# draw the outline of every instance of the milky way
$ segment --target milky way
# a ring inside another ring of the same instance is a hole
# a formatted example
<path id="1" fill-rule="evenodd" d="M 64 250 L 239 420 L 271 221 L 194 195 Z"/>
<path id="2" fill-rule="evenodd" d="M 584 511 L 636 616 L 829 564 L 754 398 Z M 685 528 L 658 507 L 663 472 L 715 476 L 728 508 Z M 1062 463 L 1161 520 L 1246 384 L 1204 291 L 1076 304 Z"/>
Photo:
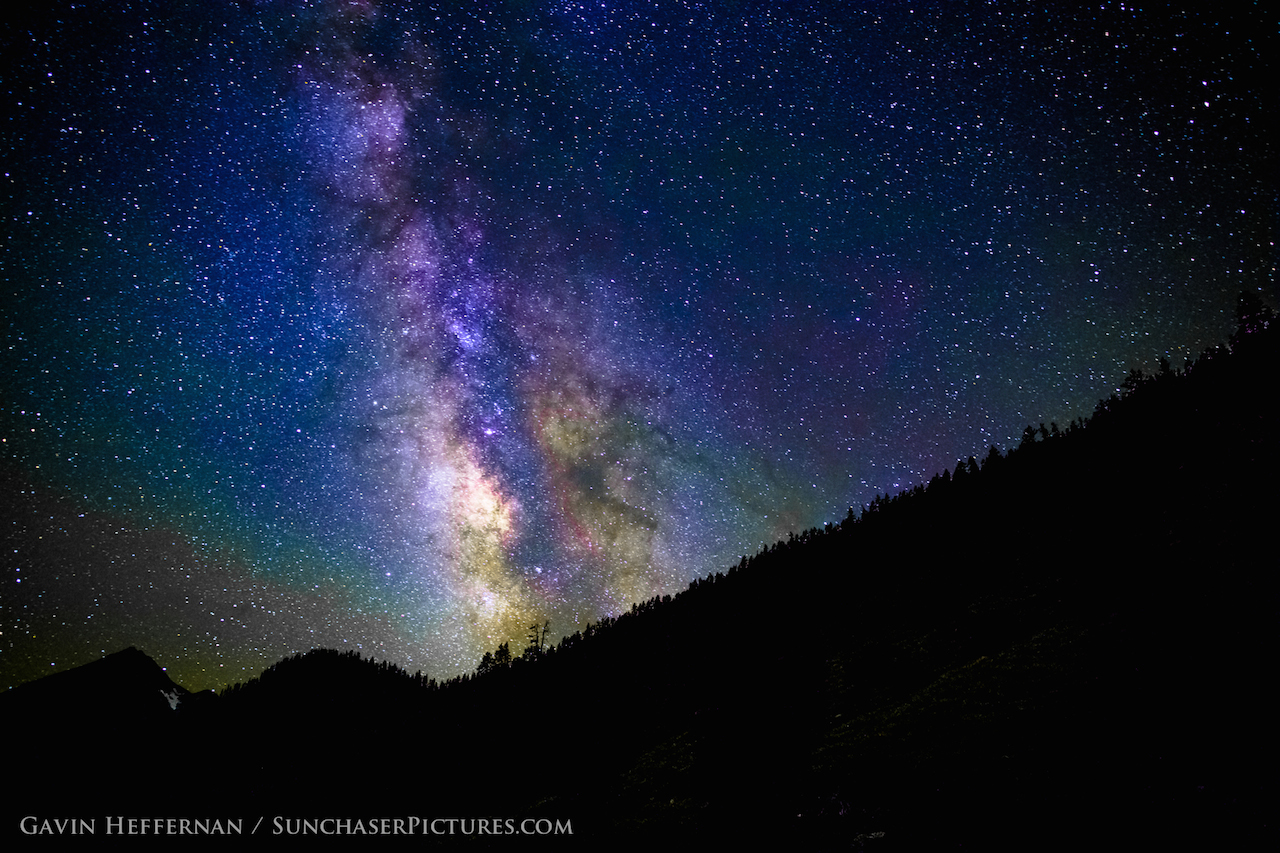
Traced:
<path id="1" fill-rule="evenodd" d="M 1275 203 L 1264 44 L 1276 21 L 1134 4 L 649 2 L 399 3 L 59 3 L 15 19 L 5 30 L 3 244 L 5 545 L 0 650 L 4 687 L 137 644 L 191 689 L 242 681 L 285 655 L 317 646 L 349 648 L 439 677 L 471 670 L 482 653 L 550 621 L 553 639 L 730 565 L 743 555 L 1016 439 L 1026 425 L 1084 416 L 1134 368 L 1183 359 L 1227 338 L 1238 293 L 1250 289 L 1275 305 Z"/>

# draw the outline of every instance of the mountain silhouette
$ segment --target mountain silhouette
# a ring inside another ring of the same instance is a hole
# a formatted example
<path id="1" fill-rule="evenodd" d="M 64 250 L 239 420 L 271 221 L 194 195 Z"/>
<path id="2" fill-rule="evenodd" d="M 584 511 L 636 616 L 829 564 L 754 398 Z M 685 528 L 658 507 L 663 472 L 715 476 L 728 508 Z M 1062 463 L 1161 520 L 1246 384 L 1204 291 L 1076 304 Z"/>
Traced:
<path id="1" fill-rule="evenodd" d="M 83 666 L 51 675 L 20 686 L 0 696 L 11 713 L 48 719 L 52 717 L 74 719 L 90 711 L 99 718 L 120 722 L 132 719 L 149 720 L 173 714 L 191 695 L 187 690 L 171 681 L 159 665 L 137 648 L 130 647 Z"/>
<path id="2" fill-rule="evenodd" d="M 48 810 L 48 806 L 105 808 L 115 805 L 135 805 L 139 796 L 162 803 L 176 801 L 174 786 L 166 788 L 162 780 L 172 777 L 177 762 L 187 760 L 178 751 L 168 752 L 193 729 L 187 721 L 196 715 L 200 703 L 214 700 L 212 694 L 195 695 L 173 682 L 151 658 L 132 646 L 91 663 L 18 686 L 0 696 L 0 720 L 8 741 L 6 756 L 14 778 L 19 781 L 6 802 L 10 810 Z"/>
<path id="3" fill-rule="evenodd" d="M 1274 403 L 1279 327 L 1267 316 L 1183 370 L 1134 375 L 1084 423 L 1029 427 L 1018 447 L 964 460 L 932 481 L 771 545 L 673 596 L 646 601 L 549 646 L 488 656 L 478 673 L 442 683 L 349 653 L 319 649 L 287 659 L 216 697 L 186 695 L 136 649 L 21 687 L 0 698 L 7 732 L 20 731 L 11 772 L 49 788 L 23 792 L 24 809 L 73 804 L 102 813 L 111 791 L 122 809 L 262 815 L 398 815 L 564 819 L 579 846 L 641 847 L 674 839 L 848 850 L 1047 848 L 1075 846 L 1250 845 L 1273 836 L 1275 736 L 1268 714 L 1276 606 L 1274 586 L 1278 408 Z"/>

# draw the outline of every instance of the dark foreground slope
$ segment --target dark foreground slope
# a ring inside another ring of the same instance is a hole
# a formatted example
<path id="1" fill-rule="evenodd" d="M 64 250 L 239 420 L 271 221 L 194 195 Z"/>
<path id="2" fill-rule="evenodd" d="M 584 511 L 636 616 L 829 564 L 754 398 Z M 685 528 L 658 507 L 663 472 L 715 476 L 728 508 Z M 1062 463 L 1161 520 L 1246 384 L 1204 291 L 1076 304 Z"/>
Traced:
<path id="1" fill-rule="evenodd" d="M 770 547 L 723 575 L 476 677 L 443 686 L 349 655 L 321 651 L 287 661 L 215 701 L 187 703 L 168 716 L 115 715 L 113 732 L 87 737 L 81 727 L 99 725 L 101 709 L 88 700 L 49 720 L 23 712 L 15 692 L 0 699 L 11 741 L 5 775 L 26 781 L 9 805 L 19 813 L 192 815 L 311 816 L 544 817 L 572 822 L 577 847 L 626 848 L 678 840 L 753 841 L 796 849 L 1041 849 L 1059 847 L 1251 846 L 1273 837 L 1275 739 L 1269 713 L 1277 611 L 1273 587 L 1277 474 L 1276 333 L 1274 324 L 1186 371 L 1131 378 L 1125 398 L 1104 402 L 1086 427 L 1030 432 L 1023 443 L 829 527 Z M 496 841 L 472 836 L 431 843 Z"/>

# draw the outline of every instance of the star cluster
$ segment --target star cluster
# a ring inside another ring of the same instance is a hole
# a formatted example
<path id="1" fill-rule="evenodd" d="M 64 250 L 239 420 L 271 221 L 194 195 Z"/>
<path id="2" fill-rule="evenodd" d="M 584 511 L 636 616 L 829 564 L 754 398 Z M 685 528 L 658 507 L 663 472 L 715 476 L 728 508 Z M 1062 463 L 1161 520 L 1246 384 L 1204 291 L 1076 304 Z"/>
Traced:
<path id="1" fill-rule="evenodd" d="M 726 566 L 794 530 L 807 529 L 1017 437 L 1028 423 L 1071 421 L 1114 390 L 1129 369 L 1190 356 L 1228 336 L 1237 293 L 1251 289 L 1273 304 L 1276 212 L 1265 80 L 1276 22 L 1263 15 L 1135 4 L 550 1 L 506 4 L 268 0 L 238 4 L 53 2 L 6 25 L 0 266 L 5 280 L 2 429 L 6 483 L 0 645 L 4 687 L 138 644 L 192 689 L 241 681 L 287 654 L 317 646 L 349 648 L 439 677 L 472 669 L 481 654 L 550 620 L 553 638 Z"/>

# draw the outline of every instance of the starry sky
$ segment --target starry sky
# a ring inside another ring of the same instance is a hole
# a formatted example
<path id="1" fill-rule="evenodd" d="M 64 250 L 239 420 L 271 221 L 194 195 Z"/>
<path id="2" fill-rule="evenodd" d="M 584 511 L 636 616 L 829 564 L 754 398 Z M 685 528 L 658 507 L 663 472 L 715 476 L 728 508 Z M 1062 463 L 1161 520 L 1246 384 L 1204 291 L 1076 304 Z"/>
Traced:
<path id="1" fill-rule="evenodd" d="M 283 656 L 319 646 L 353 650 L 440 678 L 467 671 L 502 641 L 522 649 L 530 624 L 551 622 L 551 641 L 737 562 L 739 556 L 927 478 L 963 457 L 1014 444 L 1026 425 L 1085 416 L 1134 369 L 1183 360 L 1227 339 L 1242 289 L 1275 306 L 1276 185 L 1270 127 L 1277 18 L 1259 5 L 1230 17 L 1222 4 L 621 0 L 492 2 L 50 2 L 4 13 L 0 190 L 2 530 L 0 686 L 7 687 L 136 644 L 191 690 L 244 681 Z"/>

